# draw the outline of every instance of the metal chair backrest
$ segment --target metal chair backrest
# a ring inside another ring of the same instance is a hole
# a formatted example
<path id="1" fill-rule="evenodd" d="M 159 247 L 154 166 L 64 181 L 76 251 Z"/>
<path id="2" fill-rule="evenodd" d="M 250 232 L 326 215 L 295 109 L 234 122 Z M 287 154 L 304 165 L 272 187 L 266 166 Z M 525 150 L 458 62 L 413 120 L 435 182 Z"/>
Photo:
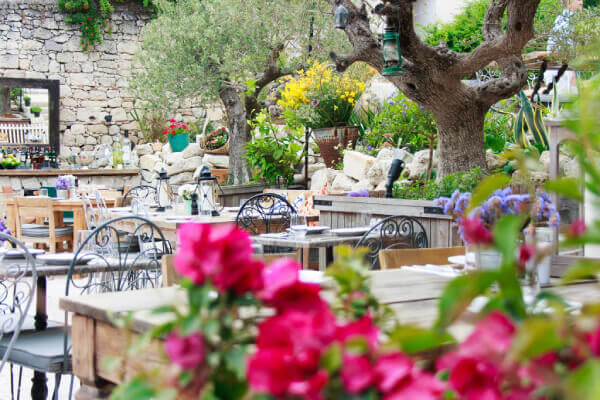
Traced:
<path id="1" fill-rule="evenodd" d="M 161 230 L 152 222 L 142 217 L 136 216 L 124 216 L 110 220 L 99 226 L 84 240 L 76 251 L 68 272 L 65 293 L 69 296 L 70 288 L 76 289 L 81 293 L 112 292 L 131 290 L 160 286 L 161 278 L 161 257 L 165 254 L 172 254 L 172 249 Z"/>
<path id="2" fill-rule="evenodd" d="M 8 241 L 12 248 L 22 251 L 24 255 L 24 259 L 6 260 L 2 260 L 0 268 L 0 340 L 4 340 L 10 336 L 7 348 L 0 362 L 0 370 L 1 372 L 18 337 L 30 307 L 36 290 L 37 280 L 35 261 L 24 244 L 14 237 L 10 235 L 0 232 L 0 240 L 5 246 Z M 6 247 L 2 251 L 7 251 Z"/>
<path id="3" fill-rule="evenodd" d="M 292 215 L 297 213 L 294 207 L 289 203 L 287 199 L 280 195 L 272 193 L 262 193 L 251 197 L 242 205 L 236 217 L 236 224 L 250 233 L 256 235 L 264 233 L 277 233 L 285 231 L 290 225 Z"/>
<path id="4" fill-rule="evenodd" d="M 155 187 L 147 185 L 139 185 L 133 187 L 126 192 L 123 197 L 121 205 L 126 206 L 130 205 L 132 199 L 136 198 L 142 201 L 147 204 L 153 205 L 158 204 L 157 191 Z"/>
<path id="5" fill-rule="evenodd" d="M 411 217 L 405 216 L 390 216 L 380 221 L 361 237 L 361 238 L 354 248 L 365 247 L 369 250 L 365 257 L 370 264 L 372 269 L 379 269 L 379 252 L 382 250 L 398 248 L 429 248 L 429 242 L 427 232 L 421 223 L 417 220 Z"/>
<path id="6" fill-rule="evenodd" d="M 83 205 L 84 214 L 86 222 L 87 228 L 88 230 L 92 230 L 96 228 L 101 224 L 99 216 L 97 211 L 94 207 L 90 198 L 85 193 L 81 193 L 81 198 Z"/>

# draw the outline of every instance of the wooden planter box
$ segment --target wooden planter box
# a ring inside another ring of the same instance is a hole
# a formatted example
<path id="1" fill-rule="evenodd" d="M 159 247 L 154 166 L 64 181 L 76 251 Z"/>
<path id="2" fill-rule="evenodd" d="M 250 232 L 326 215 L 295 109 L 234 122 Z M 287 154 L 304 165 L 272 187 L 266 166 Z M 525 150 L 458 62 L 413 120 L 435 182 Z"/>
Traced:
<path id="1" fill-rule="evenodd" d="M 429 244 L 431 248 L 461 246 L 462 242 L 456 231 L 452 226 L 452 220 L 450 216 L 444 215 L 441 208 L 435 206 L 433 201 L 378 198 L 365 198 L 328 195 L 314 197 L 314 208 L 320 211 L 320 224 L 336 228 L 363 226 L 368 226 L 372 218 L 383 218 L 396 215 L 408 216 L 413 217 L 423 225 L 429 238 Z"/>
<path id="2" fill-rule="evenodd" d="M 240 202 L 243 199 L 247 199 L 257 194 L 262 193 L 266 186 L 262 184 L 249 184 L 247 185 L 232 185 L 222 186 L 223 191 L 225 196 L 223 200 L 219 200 L 221 201 L 223 206 L 228 207 L 236 207 L 241 205 Z"/>

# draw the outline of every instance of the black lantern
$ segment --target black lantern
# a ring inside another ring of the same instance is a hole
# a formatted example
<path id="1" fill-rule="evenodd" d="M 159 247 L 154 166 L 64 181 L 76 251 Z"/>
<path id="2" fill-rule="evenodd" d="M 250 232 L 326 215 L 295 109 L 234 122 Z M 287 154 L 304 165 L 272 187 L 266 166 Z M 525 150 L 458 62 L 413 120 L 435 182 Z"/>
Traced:
<path id="1" fill-rule="evenodd" d="M 393 198 L 393 185 L 395 181 L 399 178 L 403 170 L 404 164 L 403 160 L 398 159 L 394 159 L 388 172 L 388 180 L 386 184 L 386 198 Z"/>
<path id="2" fill-rule="evenodd" d="M 172 201 L 174 196 L 170 187 L 169 182 L 169 178 L 164 168 L 159 172 L 157 180 L 157 188 L 156 186 L 157 194 L 157 199 L 158 203 L 157 212 L 164 212 L 167 208 L 171 208 Z"/>
<path id="3" fill-rule="evenodd" d="M 389 18 L 386 22 L 383 39 L 383 55 L 384 67 L 381 75 L 388 76 L 398 75 L 403 73 L 402 64 L 402 55 L 396 26 L 393 24 L 389 24 Z"/>
<path id="4" fill-rule="evenodd" d="M 349 12 L 342 2 L 340 2 L 340 3 L 337 7 L 334 13 L 334 27 L 337 29 L 345 30 L 348 25 L 349 19 Z"/>
<path id="5" fill-rule="evenodd" d="M 220 196 L 222 200 L 224 197 L 224 193 L 216 178 L 211 175 L 211 171 L 207 166 L 203 166 L 200 172 L 198 180 L 197 191 L 199 196 L 198 203 L 199 212 L 203 215 L 219 216 L 221 211 L 224 207 L 216 202 Z"/>

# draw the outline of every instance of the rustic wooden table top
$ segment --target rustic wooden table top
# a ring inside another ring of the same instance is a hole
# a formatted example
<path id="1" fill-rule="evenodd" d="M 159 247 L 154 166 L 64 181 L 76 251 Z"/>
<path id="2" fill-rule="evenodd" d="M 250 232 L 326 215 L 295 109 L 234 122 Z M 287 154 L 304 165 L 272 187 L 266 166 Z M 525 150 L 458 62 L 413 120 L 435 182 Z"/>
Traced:
<path id="1" fill-rule="evenodd" d="M 282 233 L 263 234 L 254 236 L 251 238 L 257 243 L 268 246 L 274 246 L 300 248 L 327 247 L 343 244 L 352 244 L 358 242 L 362 236 L 337 236 L 330 233 L 307 235 L 302 238 L 291 233 L 284 232 Z"/>
<path id="2" fill-rule="evenodd" d="M 384 303 L 390 305 L 402 323 L 412 323 L 424 326 L 432 324 L 437 317 L 437 301 L 446 285 L 451 278 L 405 269 L 372 272 L 372 291 Z M 150 314 L 152 309 L 167 304 L 186 308 L 187 300 L 185 291 L 175 286 L 171 287 L 135 291 L 64 297 L 60 299 L 60 308 L 70 312 L 90 317 L 103 322 L 110 322 L 108 314 L 135 312 L 132 327 L 134 331 L 142 332 L 165 321 L 166 316 Z M 600 291 L 597 283 L 586 282 L 567 286 L 559 286 L 546 289 L 565 297 L 567 300 L 580 303 L 600 300 Z M 468 323 L 459 323 L 456 328 L 458 336 L 462 336 L 469 331 Z"/>

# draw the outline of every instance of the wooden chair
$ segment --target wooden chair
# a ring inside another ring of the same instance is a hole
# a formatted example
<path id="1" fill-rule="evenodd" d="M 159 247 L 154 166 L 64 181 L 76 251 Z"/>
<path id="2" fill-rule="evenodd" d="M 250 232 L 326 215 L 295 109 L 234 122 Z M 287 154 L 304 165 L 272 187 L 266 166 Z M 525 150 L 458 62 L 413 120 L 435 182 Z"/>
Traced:
<path id="1" fill-rule="evenodd" d="M 47 246 L 52 253 L 56 252 L 58 243 L 62 246 L 63 242 L 67 242 L 68 246 L 68 250 L 72 249 L 73 241 L 73 227 L 57 226 L 52 204 L 52 199 L 48 198 L 24 197 L 18 197 L 15 199 L 16 207 L 16 234 L 18 239 L 25 243 L 30 243 L 35 245 L 42 244 Z M 48 220 L 48 225 L 28 227 L 23 228 L 23 220 L 31 217 Z"/>
<path id="2" fill-rule="evenodd" d="M 465 247 L 449 247 L 447 248 L 436 248 L 414 249 L 395 249 L 381 250 L 379 253 L 380 266 L 382 270 L 389 269 L 399 268 L 403 266 L 420 265 L 425 265 L 429 264 L 436 265 L 449 265 L 448 257 L 460 255 L 465 255 Z"/>

